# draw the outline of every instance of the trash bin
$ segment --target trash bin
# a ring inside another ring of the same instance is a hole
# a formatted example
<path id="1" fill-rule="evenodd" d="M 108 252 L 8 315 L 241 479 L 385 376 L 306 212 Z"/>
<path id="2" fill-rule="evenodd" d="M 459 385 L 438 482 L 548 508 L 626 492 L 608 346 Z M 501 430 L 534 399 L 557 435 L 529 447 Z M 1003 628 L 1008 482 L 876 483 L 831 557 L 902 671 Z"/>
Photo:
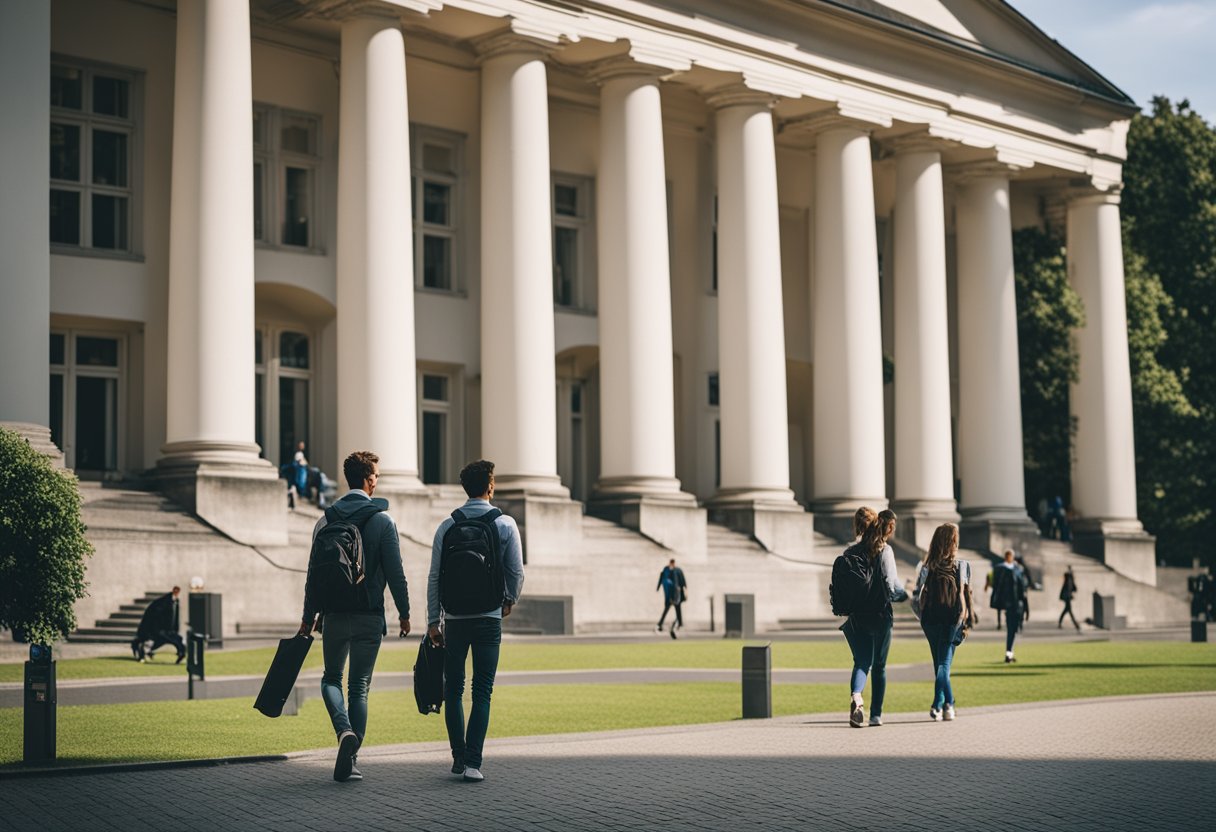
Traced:
<path id="1" fill-rule="evenodd" d="M 201 592 L 191 592 L 189 596 L 189 628 L 197 634 L 202 634 L 206 636 L 208 646 L 218 648 L 223 646 L 222 602 L 221 593 Z"/>
<path id="2" fill-rule="evenodd" d="M 767 643 L 759 646 L 745 646 L 742 651 L 742 715 L 744 719 L 772 717 L 771 677 L 771 645 Z"/>
<path id="3" fill-rule="evenodd" d="M 725 594 L 725 638 L 750 638 L 754 633 L 754 594 Z"/>
<path id="4" fill-rule="evenodd" d="M 1207 642 L 1207 626 L 1208 622 L 1204 619 L 1199 618 L 1191 620 L 1191 642 Z"/>

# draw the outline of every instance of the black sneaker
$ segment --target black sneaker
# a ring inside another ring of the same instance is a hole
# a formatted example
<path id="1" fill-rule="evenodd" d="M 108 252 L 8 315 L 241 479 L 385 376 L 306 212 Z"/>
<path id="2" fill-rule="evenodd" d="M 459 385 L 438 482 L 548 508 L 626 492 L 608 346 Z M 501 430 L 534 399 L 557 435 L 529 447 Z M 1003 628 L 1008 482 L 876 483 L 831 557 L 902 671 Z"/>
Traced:
<path id="1" fill-rule="evenodd" d="M 353 731 L 343 731 L 339 738 L 339 745 L 333 777 L 336 781 L 343 782 L 350 778 L 354 759 L 360 744 L 358 737 Z"/>
<path id="2" fill-rule="evenodd" d="M 458 757 L 454 757 L 451 769 L 451 774 L 458 776 L 462 776 L 466 769 L 466 767 L 462 759 Z"/>
<path id="3" fill-rule="evenodd" d="M 186 652 L 178 653 L 175 664 L 179 664 L 186 658 Z"/>

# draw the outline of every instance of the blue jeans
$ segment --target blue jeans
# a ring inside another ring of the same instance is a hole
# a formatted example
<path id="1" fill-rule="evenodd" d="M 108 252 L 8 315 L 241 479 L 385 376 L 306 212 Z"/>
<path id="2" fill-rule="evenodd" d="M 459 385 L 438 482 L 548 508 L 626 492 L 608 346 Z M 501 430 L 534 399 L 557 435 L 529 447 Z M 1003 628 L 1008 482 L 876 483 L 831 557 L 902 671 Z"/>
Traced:
<path id="1" fill-rule="evenodd" d="M 321 694 L 336 734 L 341 735 L 344 731 L 353 730 L 362 742 L 365 735 L 368 715 L 367 695 L 383 634 L 383 619 L 377 614 L 330 613 L 323 618 L 323 642 L 324 670 L 321 682 Z M 350 665 L 347 686 L 349 710 L 343 700 L 342 679 L 348 656 Z"/>
<path id="2" fill-rule="evenodd" d="M 478 617 L 467 619 L 446 619 L 444 631 L 445 651 L 444 663 L 445 675 L 445 720 L 453 757 L 471 768 L 480 768 L 482 764 L 484 740 L 488 729 L 491 699 L 500 651 L 502 624 L 501 618 Z M 465 664 L 470 650 L 472 654 L 473 673 L 472 680 L 472 703 L 466 731 L 462 700 L 465 682 Z"/>
<path id="3" fill-rule="evenodd" d="M 858 624 L 851 617 L 842 628 L 853 655 L 854 665 L 851 678 L 851 693 L 860 694 L 864 689 L 868 675 L 872 675 L 871 716 L 881 716 L 886 686 L 885 668 L 892 636 L 892 621 L 883 621 L 871 624 Z"/>
<path id="4" fill-rule="evenodd" d="M 947 704 L 953 705 L 955 701 L 953 696 L 950 678 L 951 666 L 956 646 L 954 642 L 957 628 L 950 624 L 922 624 L 922 629 L 930 647 L 935 673 L 935 687 L 932 708 L 939 711 Z"/>
<path id="5" fill-rule="evenodd" d="M 1020 629 L 1023 622 L 1023 615 L 1024 611 L 1021 603 L 1015 603 L 1005 608 L 1006 618 L 1006 652 L 1012 652 L 1016 635 Z"/>

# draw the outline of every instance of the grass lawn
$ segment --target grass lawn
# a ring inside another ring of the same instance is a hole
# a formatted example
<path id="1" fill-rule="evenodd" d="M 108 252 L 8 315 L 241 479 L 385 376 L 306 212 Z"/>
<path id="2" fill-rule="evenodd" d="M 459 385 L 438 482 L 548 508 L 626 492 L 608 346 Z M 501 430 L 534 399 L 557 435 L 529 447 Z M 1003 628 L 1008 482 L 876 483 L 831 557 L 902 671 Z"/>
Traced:
<path id="1" fill-rule="evenodd" d="M 61 764 L 281 753 L 328 746 L 334 742 L 322 702 L 312 697 L 297 716 L 269 720 L 252 709 L 250 699 L 65 707 L 58 709 L 58 749 Z M 953 679 L 960 710 L 983 705 L 1095 696 L 1216 690 L 1216 645 L 1156 642 L 1095 642 L 1036 644 L 1032 642 L 1018 647 L 1019 663 L 1004 665 L 1002 643 L 968 644 L 960 650 Z M 501 686 L 495 692 L 491 737 L 498 737 L 715 722 L 740 717 L 740 690 L 736 683 L 660 683 L 646 684 Z M 504 644 L 503 669 L 553 669 L 601 667 L 738 667 L 739 643 L 690 642 L 631 645 Z M 403 691 L 372 693 L 369 745 L 444 740 L 443 719 L 416 714 L 411 694 Z M 844 670 L 839 684 L 774 685 L 775 714 L 836 713 L 843 719 L 848 695 Z M 786 667 L 848 667 L 847 651 L 838 643 L 774 643 L 774 665 Z M 926 681 L 888 684 L 886 713 L 926 711 L 933 691 L 927 673 Z M 0 765 L 14 764 L 21 756 L 22 711 L 18 708 L 0 709 Z M 927 662 L 927 650 L 921 641 L 908 639 L 893 646 L 891 663 Z M 396 645 L 385 652 L 381 669 L 403 669 L 410 655 Z M 242 651 L 260 654 L 261 665 L 248 672 L 260 672 L 270 658 L 262 651 Z M 251 662 L 255 657 L 229 652 L 233 660 Z"/>

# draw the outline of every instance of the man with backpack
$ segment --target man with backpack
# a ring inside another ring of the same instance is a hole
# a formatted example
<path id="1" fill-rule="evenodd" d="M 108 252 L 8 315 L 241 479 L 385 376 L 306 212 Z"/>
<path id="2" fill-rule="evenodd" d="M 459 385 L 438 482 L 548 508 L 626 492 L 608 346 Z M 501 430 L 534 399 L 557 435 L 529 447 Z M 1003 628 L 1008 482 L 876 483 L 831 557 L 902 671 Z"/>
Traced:
<path id="1" fill-rule="evenodd" d="M 399 615 L 399 633 L 403 637 L 410 632 L 409 601 L 396 524 L 387 512 L 387 500 L 372 498 L 378 478 L 378 456 L 368 451 L 356 451 L 346 458 L 342 469 L 350 490 L 326 510 L 314 529 L 300 635 L 308 635 L 314 628 L 322 631 L 324 660 L 321 693 L 338 740 L 338 752 L 333 776 L 338 782 L 363 779 L 357 765 L 357 752 L 366 735 L 368 689 L 382 639 L 387 633 L 384 598 L 386 584 L 391 592 Z M 348 697 L 344 704 L 342 688 L 343 669 L 349 656 Z"/>
<path id="2" fill-rule="evenodd" d="M 1016 636 L 1022 625 L 1028 581 L 1022 567 L 1015 562 L 1015 553 L 1010 548 L 1004 551 L 1004 560 L 994 568 L 993 605 L 1004 610 L 1006 621 L 1006 644 L 1005 663 L 1016 663 L 1013 647 Z"/>
<path id="3" fill-rule="evenodd" d="M 452 773 L 469 782 L 482 782 L 483 744 L 488 727 L 492 691 L 499 657 L 503 621 L 519 598 L 524 579 L 521 538 L 515 521 L 490 504 L 494 491 L 493 462 L 478 460 L 465 466 L 459 477 L 469 500 L 440 524 L 434 537 L 428 584 L 428 638 L 445 648 L 445 719 L 453 760 Z M 472 651 L 472 705 L 466 730 L 462 705 L 466 658 Z"/>

